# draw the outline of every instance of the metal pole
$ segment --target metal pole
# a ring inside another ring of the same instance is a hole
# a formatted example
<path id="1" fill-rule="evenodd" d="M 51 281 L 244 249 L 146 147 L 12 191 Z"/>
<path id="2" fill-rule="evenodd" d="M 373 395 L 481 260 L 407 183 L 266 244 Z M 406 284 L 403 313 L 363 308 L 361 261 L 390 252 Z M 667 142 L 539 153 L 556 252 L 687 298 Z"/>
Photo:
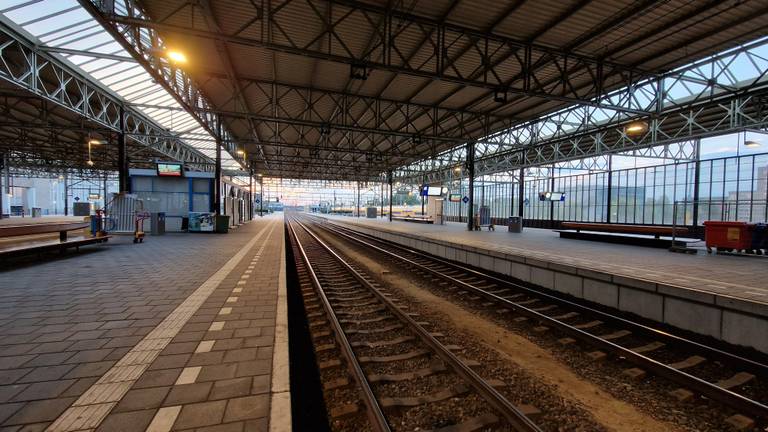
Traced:
<path id="1" fill-rule="evenodd" d="M 608 155 L 608 175 L 607 196 L 607 200 L 606 223 L 611 223 L 611 208 L 612 186 L 612 155 Z"/>
<path id="2" fill-rule="evenodd" d="M 522 223 L 522 219 L 524 212 L 524 195 L 525 191 L 524 186 L 524 168 L 520 168 L 519 176 L 518 195 L 518 216 L 520 216 Z"/>
<path id="3" fill-rule="evenodd" d="M 392 171 L 387 172 L 387 178 L 389 186 L 389 209 L 388 218 L 390 222 L 392 221 L 393 199 L 393 180 Z"/>
<path id="4" fill-rule="evenodd" d="M 260 217 L 263 217 L 263 205 L 264 201 L 263 182 L 264 180 L 262 176 L 259 181 L 260 183 L 260 209 L 259 211 Z"/>
<path id="5" fill-rule="evenodd" d="M 216 149 L 215 159 L 216 165 L 215 163 L 214 197 L 215 215 L 218 217 L 221 211 L 221 167 L 222 161 L 221 148 L 222 144 L 221 139 L 221 120 L 217 124 Z"/>
<path id="6" fill-rule="evenodd" d="M 422 180 L 421 201 L 421 214 L 423 217 L 425 210 L 425 198 L 424 194 L 427 192 L 424 188 L 429 186 L 426 186 L 426 176 L 422 176 Z"/>
<path id="7" fill-rule="evenodd" d="M 467 143 L 467 160 L 466 160 L 468 176 L 468 208 L 467 215 L 468 213 L 467 229 L 471 232 L 474 228 L 474 208 L 473 210 L 474 202 L 474 177 L 475 173 L 474 158 L 474 148 L 475 150 L 474 142 L 471 141 Z"/>
<path id="8" fill-rule="evenodd" d="M 3 185 L 7 186 L 9 184 L 6 177 L 1 174 L 7 163 L 6 154 L 3 154 L 3 156 L 0 160 L 0 219 L 2 219 L 4 214 L 3 197 L 6 193 Z"/>
<path id="9" fill-rule="evenodd" d="M 360 183 L 358 180 L 357 185 L 357 195 L 356 204 L 357 216 L 359 219 L 360 215 L 360 199 L 361 194 Z"/>
<path id="10" fill-rule="evenodd" d="M 512 181 L 510 185 L 510 211 L 509 216 L 513 216 L 515 206 L 514 191 L 514 177 L 512 174 Z M 511 170 L 510 173 L 511 175 Z"/>
<path id="11" fill-rule="evenodd" d="M 555 186 L 555 165 L 553 164 L 551 169 L 550 182 L 550 192 L 554 192 Z M 550 225 L 553 229 L 554 227 L 554 201 L 550 201 Z"/>
<path id="12" fill-rule="evenodd" d="M 118 134 L 118 173 L 119 193 L 131 193 L 131 188 L 129 174 L 129 165 L 127 155 L 127 148 L 125 132 L 125 114 L 124 109 L 121 105 L 120 110 L 120 131 Z"/>
<path id="13" fill-rule="evenodd" d="M 696 139 L 694 174 L 693 208 L 692 211 L 692 224 L 694 228 L 698 226 L 699 212 L 700 186 L 700 173 L 701 169 L 700 150 L 700 140 Z"/>
<path id="14" fill-rule="evenodd" d="M 69 202 L 68 197 L 68 184 L 67 186 L 68 178 L 68 174 L 66 171 L 64 174 L 64 215 L 67 216 L 69 212 L 68 211 L 68 206 Z"/>
<path id="15" fill-rule="evenodd" d="M 253 168 L 250 168 L 249 173 L 249 195 L 248 193 L 249 198 L 248 203 L 249 203 L 248 208 L 249 206 L 249 220 L 253 220 L 254 217 L 253 198 L 254 193 L 253 188 Z"/>
<path id="16" fill-rule="evenodd" d="M 384 206 L 384 183 L 383 180 L 380 184 L 381 187 L 380 192 L 380 201 L 381 215 L 383 218 Z"/>

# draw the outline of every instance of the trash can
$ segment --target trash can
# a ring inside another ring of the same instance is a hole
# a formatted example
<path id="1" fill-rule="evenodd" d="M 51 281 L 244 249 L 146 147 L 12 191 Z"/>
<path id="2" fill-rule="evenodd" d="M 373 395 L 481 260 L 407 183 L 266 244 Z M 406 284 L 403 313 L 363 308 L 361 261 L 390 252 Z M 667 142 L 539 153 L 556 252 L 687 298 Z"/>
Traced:
<path id="1" fill-rule="evenodd" d="M 32 207 L 31 212 L 32 217 L 34 218 L 38 218 L 42 216 L 42 209 L 39 207 Z"/>
<path id="2" fill-rule="evenodd" d="M 166 231 L 165 221 L 166 219 L 166 212 L 152 212 L 150 220 L 150 229 L 151 235 L 164 235 Z"/>
<path id="3" fill-rule="evenodd" d="M 708 249 L 715 248 L 729 250 L 746 250 L 751 248 L 752 244 L 752 232 L 755 226 L 744 222 L 732 222 L 710 221 L 704 221 L 705 231 L 705 236 L 706 246 Z"/>
<path id="4" fill-rule="evenodd" d="M 229 215 L 218 215 L 216 217 L 215 232 L 220 233 L 228 233 L 229 225 Z"/>
<path id="5" fill-rule="evenodd" d="M 754 228 L 752 234 L 752 242 L 751 249 L 755 250 L 757 253 L 762 254 L 762 250 L 768 252 L 768 225 L 763 223 L 754 224 Z"/>
<path id="6" fill-rule="evenodd" d="M 377 218 L 378 212 L 378 208 L 376 207 L 367 207 L 366 210 L 366 217 L 374 219 Z"/>
<path id="7" fill-rule="evenodd" d="M 522 231 L 522 217 L 520 216 L 510 216 L 508 222 L 508 231 L 510 232 L 517 233 L 521 233 Z"/>

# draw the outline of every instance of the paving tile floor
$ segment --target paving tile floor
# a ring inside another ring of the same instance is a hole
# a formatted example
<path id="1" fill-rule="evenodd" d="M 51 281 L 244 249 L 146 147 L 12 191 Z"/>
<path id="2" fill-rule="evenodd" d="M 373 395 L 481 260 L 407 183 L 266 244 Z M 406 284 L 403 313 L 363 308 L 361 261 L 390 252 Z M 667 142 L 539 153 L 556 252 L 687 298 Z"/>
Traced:
<path id="1" fill-rule="evenodd" d="M 129 237 L 117 237 L 105 245 L 60 259 L 0 271 L 0 431 L 76 430 L 62 418 L 82 419 L 86 411 L 93 421 L 80 429 L 108 431 L 231 430 L 236 431 L 267 430 L 278 281 L 283 251 L 282 217 L 272 217 L 251 222 L 225 235 L 205 234 L 170 234 L 163 237 L 148 237 L 143 244 L 133 244 Z"/>
<path id="2" fill-rule="evenodd" d="M 743 257 L 709 254 L 702 251 L 695 255 L 675 253 L 662 249 L 571 239 L 561 239 L 553 230 L 527 228 L 520 234 L 508 233 L 506 227 L 499 226 L 496 231 L 467 231 L 464 223 L 448 223 L 444 225 L 433 225 L 375 219 L 335 216 L 327 216 L 340 221 L 419 236 L 424 238 L 460 244 L 487 250 L 492 250 L 587 269 L 674 285 L 684 288 L 710 292 L 715 294 L 730 296 L 757 303 L 768 303 L 768 257 Z"/>

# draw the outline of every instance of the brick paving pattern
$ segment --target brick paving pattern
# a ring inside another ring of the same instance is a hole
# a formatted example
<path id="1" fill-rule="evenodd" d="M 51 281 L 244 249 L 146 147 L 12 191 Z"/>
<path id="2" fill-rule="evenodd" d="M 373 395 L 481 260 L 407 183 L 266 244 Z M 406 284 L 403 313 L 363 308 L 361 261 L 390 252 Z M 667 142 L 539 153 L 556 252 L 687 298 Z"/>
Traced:
<path id="1" fill-rule="evenodd" d="M 738 257 L 700 253 L 696 255 L 673 253 L 663 249 L 559 238 L 558 234 L 550 230 L 525 228 L 522 234 L 509 234 L 504 226 L 497 227 L 497 231 L 468 232 L 464 223 L 449 223 L 444 226 L 348 217 L 330 217 L 340 221 L 414 235 L 428 239 L 456 243 L 468 246 L 552 262 L 634 278 L 638 278 L 716 294 L 731 296 L 754 302 L 768 303 L 768 265 L 763 257 Z"/>
<path id="2" fill-rule="evenodd" d="M 114 400 L 96 424 L 87 425 L 100 431 L 234 430 L 267 430 L 268 424 L 271 361 L 283 234 L 281 220 L 276 217 L 255 221 L 225 235 L 181 234 L 146 239 L 144 244 L 135 245 L 123 237 L 98 250 L 0 273 L 0 431 L 69 430 L 61 425 L 63 414 L 81 406 L 91 408 L 91 403 Z M 178 307 L 197 297 L 192 295 L 263 229 L 263 233 L 232 267 L 188 315 L 169 323 L 167 319 Z M 121 366 L 138 364 L 135 353 L 154 352 L 154 360 L 142 367 L 143 374 L 119 380 L 124 391 L 94 391 Z M 179 324 L 175 335 L 164 342 L 161 350 L 145 344 L 166 325 Z"/>

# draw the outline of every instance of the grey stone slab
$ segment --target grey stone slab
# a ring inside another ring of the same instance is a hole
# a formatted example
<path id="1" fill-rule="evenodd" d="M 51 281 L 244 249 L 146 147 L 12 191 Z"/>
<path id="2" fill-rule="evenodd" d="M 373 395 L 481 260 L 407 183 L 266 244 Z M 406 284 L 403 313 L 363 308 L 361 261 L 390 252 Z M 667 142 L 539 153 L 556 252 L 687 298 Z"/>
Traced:
<path id="1" fill-rule="evenodd" d="M 530 282 L 541 287 L 549 289 L 554 289 L 554 284 L 555 282 L 554 277 L 555 273 L 553 271 L 538 267 L 531 267 L 531 275 Z"/>
<path id="2" fill-rule="evenodd" d="M 554 283 L 553 288 L 557 291 L 580 298 L 584 297 L 583 288 L 583 277 L 558 272 L 554 272 Z M 533 269 L 535 273 L 537 270 Z"/>
<path id="3" fill-rule="evenodd" d="M 633 313 L 643 317 L 662 322 L 664 318 L 664 297 L 658 294 L 632 288 L 619 286 L 619 310 Z"/>
<path id="4" fill-rule="evenodd" d="M 583 295 L 585 299 L 604 305 L 615 308 L 619 308 L 619 287 L 615 284 L 597 280 L 586 278 L 583 281 Z"/>
<path id="5" fill-rule="evenodd" d="M 674 297 L 690 300 L 702 303 L 715 304 L 715 294 L 689 288 L 683 288 L 676 286 L 672 286 L 664 284 L 657 284 L 657 292 Z"/>
<path id="6" fill-rule="evenodd" d="M 750 347 L 754 348 L 763 352 L 768 352 L 768 321 L 752 316 L 736 312 L 724 311 L 722 315 L 722 339 L 732 344 Z"/>
<path id="7" fill-rule="evenodd" d="M 665 322 L 671 325 L 688 330 L 694 330 L 698 333 L 720 338 L 721 336 L 722 316 L 723 310 L 715 307 L 703 305 L 684 300 L 672 298 L 666 298 L 665 303 L 664 314 Z"/>

